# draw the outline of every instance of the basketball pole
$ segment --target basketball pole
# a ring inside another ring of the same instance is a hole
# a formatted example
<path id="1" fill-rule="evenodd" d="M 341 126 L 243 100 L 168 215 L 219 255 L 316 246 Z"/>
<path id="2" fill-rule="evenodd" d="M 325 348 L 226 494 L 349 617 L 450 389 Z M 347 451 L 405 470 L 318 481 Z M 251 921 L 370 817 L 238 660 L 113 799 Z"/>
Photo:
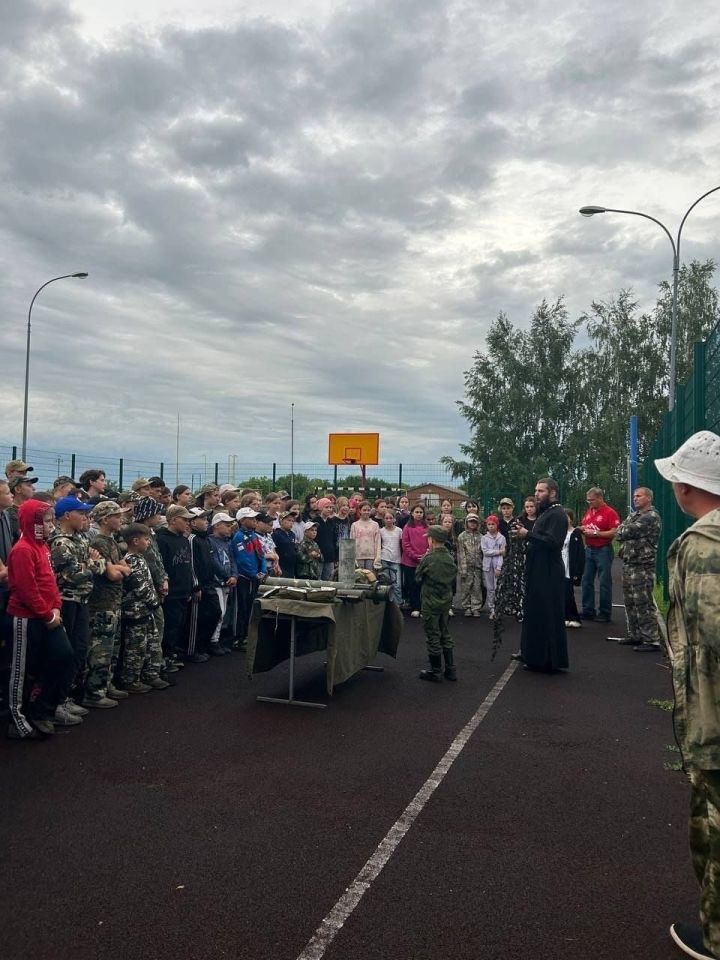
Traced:
<path id="1" fill-rule="evenodd" d="M 291 434 L 290 436 L 291 442 L 290 461 L 291 459 L 290 468 L 290 495 L 291 499 L 294 499 L 294 403 L 291 403 Z"/>

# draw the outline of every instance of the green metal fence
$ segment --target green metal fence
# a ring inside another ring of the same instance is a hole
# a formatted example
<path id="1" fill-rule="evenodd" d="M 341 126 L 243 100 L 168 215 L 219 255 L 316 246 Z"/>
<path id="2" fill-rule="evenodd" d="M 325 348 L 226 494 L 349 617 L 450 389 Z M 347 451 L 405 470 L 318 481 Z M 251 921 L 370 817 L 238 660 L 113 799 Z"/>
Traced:
<path id="1" fill-rule="evenodd" d="M 683 514 L 678 507 L 670 484 L 660 476 L 654 466 L 654 460 L 669 456 L 693 433 L 706 429 L 720 434 L 720 323 L 713 330 L 706 341 L 694 344 L 693 373 L 686 383 L 677 387 L 675 410 L 664 414 L 661 428 L 653 443 L 640 471 L 642 482 L 654 491 L 656 506 L 663 520 L 663 529 L 658 552 L 657 575 L 667 590 L 666 559 L 668 548 L 677 536 L 694 521 Z"/>

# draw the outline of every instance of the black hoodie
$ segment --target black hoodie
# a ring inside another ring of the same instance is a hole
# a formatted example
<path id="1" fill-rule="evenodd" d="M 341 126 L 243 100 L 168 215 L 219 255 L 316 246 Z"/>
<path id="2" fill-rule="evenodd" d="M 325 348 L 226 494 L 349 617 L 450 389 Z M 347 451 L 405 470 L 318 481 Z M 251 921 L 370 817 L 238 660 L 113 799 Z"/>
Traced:
<path id="1" fill-rule="evenodd" d="M 176 533 L 165 526 L 158 530 L 155 542 L 160 552 L 168 577 L 169 591 L 167 596 L 171 599 L 180 599 L 189 598 L 194 589 L 191 559 L 191 548 L 189 540 L 185 536 Z"/>

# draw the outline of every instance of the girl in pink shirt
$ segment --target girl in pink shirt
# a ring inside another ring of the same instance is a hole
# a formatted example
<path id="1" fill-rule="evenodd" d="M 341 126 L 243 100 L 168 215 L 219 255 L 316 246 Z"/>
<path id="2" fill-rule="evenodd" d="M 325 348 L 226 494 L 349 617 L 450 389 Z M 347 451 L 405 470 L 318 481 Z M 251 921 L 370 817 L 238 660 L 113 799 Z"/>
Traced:
<path id="1" fill-rule="evenodd" d="M 423 504 L 416 504 L 412 510 L 410 519 L 403 529 L 402 540 L 402 569 L 405 576 L 405 586 L 412 617 L 419 617 L 421 604 L 420 589 L 415 578 L 415 569 L 428 550 L 426 513 Z"/>
<path id="2" fill-rule="evenodd" d="M 359 507 L 359 519 L 352 523 L 350 530 L 350 538 L 356 540 L 356 566 L 367 569 L 381 568 L 381 542 L 379 525 L 375 521 L 370 519 L 371 505 L 368 501 L 362 501 Z"/>

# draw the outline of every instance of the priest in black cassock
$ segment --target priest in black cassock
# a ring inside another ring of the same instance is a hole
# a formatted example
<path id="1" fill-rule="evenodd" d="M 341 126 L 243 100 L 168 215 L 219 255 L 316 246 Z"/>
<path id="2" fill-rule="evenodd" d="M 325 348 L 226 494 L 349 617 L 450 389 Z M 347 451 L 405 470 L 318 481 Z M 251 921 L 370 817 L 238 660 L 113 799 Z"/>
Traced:
<path id="1" fill-rule="evenodd" d="M 548 672 L 568 667 L 564 598 L 565 578 L 562 549 L 568 529 L 566 512 L 558 501 L 559 489 L 557 482 L 551 478 L 543 478 L 536 483 L 535 494 L 538 517 L 531 532 L 521 526 L 514 534 L 528 541 L 525 605 L 521 641 L 521 651 L 525 669 Z"/>

